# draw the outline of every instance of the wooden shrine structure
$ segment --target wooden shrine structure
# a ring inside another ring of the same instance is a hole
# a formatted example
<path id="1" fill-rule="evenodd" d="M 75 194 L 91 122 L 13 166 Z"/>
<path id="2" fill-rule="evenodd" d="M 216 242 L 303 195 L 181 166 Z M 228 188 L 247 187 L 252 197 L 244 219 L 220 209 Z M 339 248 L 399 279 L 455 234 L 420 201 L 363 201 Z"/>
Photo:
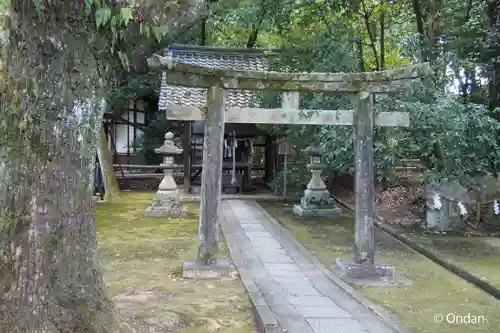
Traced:
<path id="1" fill-rule="evenodd" d="M 382 271 L 388 271 L 388 266 L 377 267 L 375 260 L 375 239 L 374 224 L 375 214 L 373 158 L 374 126 L 409 126 L 409 114 L 401 112 L 383 112 L 374 114 L 372 94 L 406 90 L 411 82 L 429 74 L 431 70 L 429 64 L 421 64 L 399 69 L 378 72 L 356 73 L 289 73 L 249 70 L 224 69 L 195 65 L 176 60 L 172 56 L 164 57 L 156 55 L 147 59 L 150 71 L 165 72 L 165 80 L 170 84 L 207 89 L 206 104 L 199 106 L 173 104 L 168 106 L 167 115 L 168 119 L 205 120 L 205 135 L 203 154 L 204 175 L 202 181 L 200 213 L 198 263 L 201 267 L 213 266 L 217 264 L 216 257 L 218 249 L 219 223 L 218 219 L 221 196 L 221 174 L 223 163 L 224 124 L 228 122 L 233 123 L 256 123 L 354 126 L 356 201 L 356 221 L 353 263 L 338 265 L 345 268 L 345 273 L 357 277 L 364 274 L 375 275 Z M 355 110 L 300 110 L 299 105 L 299 92 L 340 92 L 357 93 L 357 105 Z M 276 90 L 282 92 L 282 107 L 278 109 L 266 109 L 247 107 L 231 107 L 226 104 L 226 98 L 231 90 Z"/>
<path id="2" fill-rule="evenodd" d="M 203 170 L 202 160 L 203 142 L 205 131 L 205 120 L 198 114 L 180 115 L 177 106 L 196 109 L 206 106 L 207 90 L 202 87 L 190 87 L 170 83 L 163 71 L 162 76 L 158 108 L 158 112 L 164 112 L 169 120 L 182 123 L 184 153 L 182 159 L 184 166 L 184 193 L 190 192 L 191 186 L 201 179 L 200 175 Z M 228 121 L 224 128 L 223 173 L 223 189 L 232 187 L 239 192 L 253 190 L 252 181 L 252 169 L 259 167 L 265 170 L 272 169 L 268 163 L 272 156 L 272 139 L 251 123 L 232 122 Z M 263 71 L 268 69 L 271 58 L 268 49 L 228 48 L 171 44 L 164 51 L 165 55 L 170 55 L 175 61 L 212 68 Z M 258 107 L 260 99 L 256 93 L 248 90 L 231 90 L 226 97 L 226 103 L 229 107 L 248 108 Z M 252 155 L 253 149 L 258 146 L 266 149 L 266 166 L 262 167 L 254 164 Z M 262 138 L 264 142 L 255 142 L 257 138 Z M 266 174 L 267 179 L 271 178 Z"/>

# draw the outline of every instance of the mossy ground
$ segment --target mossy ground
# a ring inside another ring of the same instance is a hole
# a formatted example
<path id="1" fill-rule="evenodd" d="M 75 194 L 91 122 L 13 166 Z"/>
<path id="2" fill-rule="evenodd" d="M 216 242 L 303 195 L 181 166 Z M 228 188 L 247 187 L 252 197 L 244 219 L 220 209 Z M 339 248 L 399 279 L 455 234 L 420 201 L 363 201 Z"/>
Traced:
<path id="1" fill-rule="evenodd" d="M 104 271 L 105 282 L 110 295 L 115 301 L 122 317 L 140 333 L 144 332 L 209 333 L 213 332 L 232 333 L 248 333 L 253 331 L 253 321 L 251 308 L 246 292 L 239 280 L 183 280 L 180 276 L 183 259 L 196 258 L 199 203 L 188 203 L 190 214 L 184 218 L 157 218 L 144 216 L 144 211 L 151 202 L 154 193 L 143 193 L 121 192 L 121 201 L 114 203 L 104 203 L 96 207 L 98 247 Z M 225 243 L 221 240 L 221 251 L 227 253 Z"/>
<path id="2" fill-rule="evenodd" d="M 444 259 L 451 260 L 459 266 L 490 282 L 492 284 L 500 288 L 500 247 L 498 239 L 494 242 L 488 242 L 482 237 L 453 236 L 451 235 L 431 235 L 406 232 L 405 235 L 410 239 L 422 245 Z"/>
<path id="3" fill-rule="evenodd" d="M 407 286 L 375 287 L 363 287 L 358 289 L 370 300 L 386 308 L 397 316 L 404 326 L 412 329 L 416 333 L 436 333 L 500 332 L 500 303 L 494 298 L 407 247 L 388 235 L 377 231 L 377 260 L 394 265 L 402 274 L 413 281 L 413 285 Z M 265 203 L 260 203 L 277 221 L 294 234 L 298 241 L 308 248 L 314 255 L 328 267 L 332 267 L 337 258 L 352 259 L 352 246 L 354 238 L 354 217 L 348 213 L 336 218 L 310 218 L 304 219 L 296 217 L 291 210 L 291 205 L 286 205 L 282 203 Z M 488 322 L 483 324 L 453 324 L 445 323 L 437 324 L 434 319 L 436 314 L 465 316 L 469 314 L 477 316 L 483 316 Z"/>

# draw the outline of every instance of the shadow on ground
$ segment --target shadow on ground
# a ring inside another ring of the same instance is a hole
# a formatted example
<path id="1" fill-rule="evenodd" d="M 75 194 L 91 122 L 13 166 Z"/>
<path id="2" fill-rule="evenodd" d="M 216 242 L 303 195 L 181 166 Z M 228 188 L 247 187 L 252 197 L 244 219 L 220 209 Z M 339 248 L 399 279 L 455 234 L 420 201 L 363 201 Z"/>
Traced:
<path id="1" fill-rule="evenodd" d="M 494 298 L 404 245 L 387 234 L 376 230 L 377 260 L 394 265 L 402 274 L 413 281 L 412 286 L 368 287 L 357 287 L 370 300 L 386 308 L 397 316 L 405 327 L 412 328 L 415 333 L 436 333 L 500 332 L 500 303 Z M 292 212 L 292 205 L 262 202 L 261 205 L 283 226 L 291 231 L 300 242 L 328 267 L 332 267 L 337 258 L 352 259 L 352 246 L 354 239 L 354 217 L 348 214 L 333 218 L 323 218 L 319 217 L 303 219 L 295 216 Z M 479 319 L 480 323 L 465 323 L 467 317 Z M 445 323 L 436 323 L 435 317 L 439 319 L 441 314 Z M 455 252 L 450 248 L 450 254 Z"/>
<path id="2" fill-rule="evenodd" d="M 122 317 L 139 333 L 165 333 L 169 332 L 184 333 L 248 333 L 254 331 L 251 307 L 244 288 L 239 280 L 218 280 L 204 281 L 184 280 L 180 277 L 182 260 L 196 257 L 199 204 L 188 204 L 191 214 L 184 219 L 144 217 L 144 210 L 150 204 L 153 193 L 122 193 L 122 201 L 115 203 L 105 203 L 96 207 L 96 212 L 99 254 L 103 265 L 106 285 L 110 294 L 115 301 Z M 222 251 L 227 253 L 227 248 L 222 240 Z"/>

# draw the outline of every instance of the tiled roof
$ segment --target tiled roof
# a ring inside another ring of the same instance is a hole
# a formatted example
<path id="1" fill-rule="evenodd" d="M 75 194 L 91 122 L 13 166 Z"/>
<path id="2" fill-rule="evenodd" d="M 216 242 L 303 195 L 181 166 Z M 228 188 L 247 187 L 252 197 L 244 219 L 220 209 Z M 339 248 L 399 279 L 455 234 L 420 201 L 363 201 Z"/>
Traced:
<path id="1" fill-rule="evenodd" d="M 214 68 L 230 68 L 238 70 L 245 70 L 264 71 L 268 70 L 269 64 L 269 56 L 261 49 L 233 49 L 214 47 L 181 45 L 171 45 L 165 50 L 165 54 L 171 50 L 174 59 L 189 64 L 194 64 Z M 193 88 L 171 85 L 166 84 L 166 73 L 162 74 L 161 86 L 158 109 L 164 112 L 168 104 L 192 105 L 199 106 L 206 106 L 206 89 L 200 88 Z M 229 107 L 257 107 L 256 102 L 255 93 L 251 91 L 246 91 L 228 90 L 226 98 L 226 105 Z"/>

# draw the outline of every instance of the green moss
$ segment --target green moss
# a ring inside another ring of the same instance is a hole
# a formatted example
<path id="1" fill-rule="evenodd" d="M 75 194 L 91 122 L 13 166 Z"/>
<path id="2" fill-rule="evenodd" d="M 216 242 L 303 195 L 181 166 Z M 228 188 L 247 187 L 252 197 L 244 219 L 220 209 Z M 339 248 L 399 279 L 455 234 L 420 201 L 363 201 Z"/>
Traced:
<path id="1" fill-rule="evenodd" d="M 178 322 L 172 331 L 180 332 L 183 327 L 189 332 L 212 332 L 207 324 L 210 318 L 216 318 L 221 332 L 228 333 L 250 332 L 250 330 L 234 331 L 238 327 L 252 326 L 250 305 L 245 290 L 239 280 L 216 280 L 204 281 L 184 280 L 180 278 L 183 259 L 196 259 L 197 249 L 197 233 L 199 218 L 199 203 L 187 203 L 190 214 L 184 218 L 166 218 L 144 217 L 144 211 L 153 198 L 153 193 L 143 193 L 121 192 L 121 201 L 114 203 L 105 203 L 97 206 L 95 212 L 97 221 L 98 247 L 103 265 L 105 281 L 109 292 L 115 299 L 122 315 L 127 321 L 141 325 L 155 320 L 160 321 L 165 317 L 176 317 Z M 227 247 L 222 237 L 220 244 L 222 255 L 227 252 Z M 157 327 L 155 331 L 162 331 L 162 327 Z"/>
<path id="2" fill-rule="evenodd" d="M 386 308 L 397 316 L 403 325 L 412 329 L 417 333 L 458 333 L 481 332 L 500 332 L 500 305 L 496 299 L 485 293 L 436 264 L 405 246 L 384 233 L 377 232 L 377 260 L 394 265 L 396 269 L 414 282 L 411 286 L 369 287 L 357 288 L 370 300 Z M 283 226 L 291 231 L 299 241 L 303 244 L 328 267 L 333 266 L 337 258 L 353 258 L 352 247 L 354 237 L 354 219 L 352 215 L 346 214 L 337 218 L 318 218 L 302 219 L 295 216 L 291 211 L 291 207 L 278 203 L 261 203 Z M 489 323 L 483 324 L 436 324 L 433 316 L 440 313 L 445 315 L 451 313 L 458 315 L 480 315 L 485 317 Z"/>
<path id="3" fill-rule="evenodd" d="M 500 287 L 500 257 L 489 257 L 485 258 L 477 258 L 472 261 L 459 262 L 459 266 L 465 268 L 488 281 L 495 286 Z"/>
<path id="4" fill-rule="evenodd" d="M 411 234 L 407 234 L 407 237 L 431 250 L 441 257 L 454 262 L 459 266 L 470 271 L 478 276 L 480 276 L 500 288 L 500 248 L 489 244 L 481 237 L 452 236 Z"/>

